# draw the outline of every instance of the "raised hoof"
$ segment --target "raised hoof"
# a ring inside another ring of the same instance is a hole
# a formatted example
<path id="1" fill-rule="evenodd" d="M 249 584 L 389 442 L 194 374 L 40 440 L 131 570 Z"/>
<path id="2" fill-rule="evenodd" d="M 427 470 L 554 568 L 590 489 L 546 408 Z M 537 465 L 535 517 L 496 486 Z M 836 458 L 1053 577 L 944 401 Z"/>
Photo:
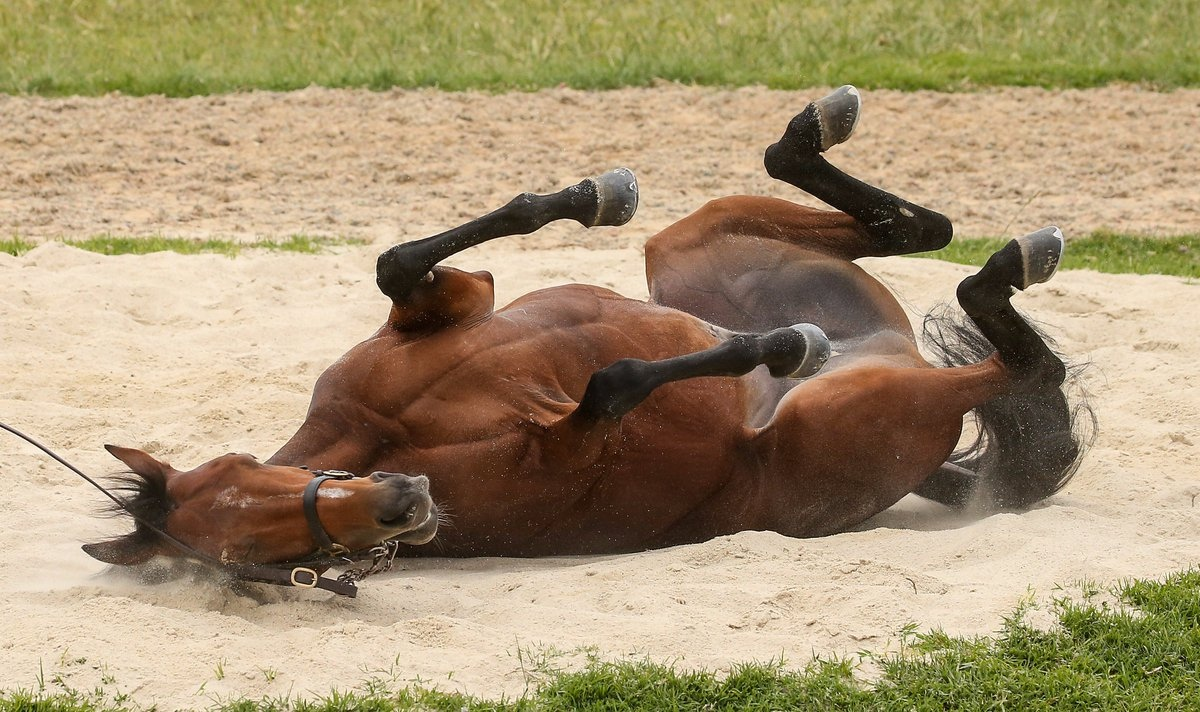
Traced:
<path id="1" fill-rule="evenodd" d="M 585 182 L 589 182 L 595 187 L 598 205 L 595 217 L 587 226 L 618 226 L 627 223 L 635 214 L 638 203 L 638 189 L 636 177 L 630 169 L 621 167 L 614 169 L 594 178 L 589 178 Z"/>
<path id="2" fill-rule="evenodd" d="M 800 363 L 788 376 L 792 378 L 806 378 L 816 374 L 830 358 L 832 350 L 830 342 L 825 333 L 818 326 L 807 323 L 802 323 L 789 327 L 801 336 L 805 344 L 804 355 Z"/>
<path id="3" fill-rule="evenodd" d="M 809 106 L 815 106 L 820 136 L 820 150 L 825 151 L 833 146 L 844 142 L 850 137 L 858 124 L 862 102 L 860 93 L 853 85 L 844 85 L 826 96 L 814 102 Z"/>
<path id="4" fill-rule="evenodd" d="M 796 162 L 823 152 L 849 138 L 857 126 L 861 109 L 861 96 L 858 90 L 850 85 L 845 85 L 826 96 L 807 105 L 804 110 L 790 121 L 781 139 L 767 148 L 764 157 L 764 166 L 770 176 L 786 181 L 797 168 Z"/>
<path id="5" fill-rule="evenodd" d="M 1043 283 L 1049 280 L 1056 272 L 1063 256 L 1065 244 L 1064 235 L 1058 227 L 1050 226 L 1011 241 L 1018 246 L 1021 255 L 1022 273 L 1019 283 L 1012 284 L 1018 289 L 1023 290 L 1034 284 Z"/>
<path id="6" fill-rule="evenodd" d="M 845 85 L 826 96 L 807 105 L 804 110 L 791 120 L 781 140 L 769 149 L 768 153 L 788 152 L 798 154 L 823 152 L 849 138 L 857 125 L 861 108 L 861 96 L 857 89 L 850 85 Z"/>

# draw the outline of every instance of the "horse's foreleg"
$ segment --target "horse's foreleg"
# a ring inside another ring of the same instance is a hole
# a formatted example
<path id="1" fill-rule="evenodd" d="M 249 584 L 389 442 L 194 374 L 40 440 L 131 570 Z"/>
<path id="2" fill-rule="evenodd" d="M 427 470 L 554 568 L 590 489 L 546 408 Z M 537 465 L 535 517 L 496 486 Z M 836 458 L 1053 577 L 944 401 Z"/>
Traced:
<path id="1" fill-rule="evenodd" d="M 406 299 L 438 262 L 468 248 L 499 237 L 531 233 L 558 219 L 573 219 L 587 227 L 624 224 L 632 217 L 637 205 L 637 184 L 631 170 L 620 168 L 549 195 L 521 194 L 503 207 L 463 225 L 435 236 L 394 246 L 379 256 L 377 263 L 377 283 L 382 292 L 398 303 Z"/>
<path id="2" fill-rule="evenodd" d="M 574 410 L 550 425 L 539 440 L 538 457 L 566 470 L 581 469 L 595 463 L 609 438 L 620 426 L 622 417 L 642 402 L 658 387 L 670 382 L 705 376 L 739 376 L 747 374 L 759 365 L 766 365 L 773 376 L 802 378 L 815 374 L 830 356 L 830 343 L 821 330 L 810 324 L 800 324 L 761 334 L 738 334 L 709 349 L 677 357 L 659 360 L 622 359 L 592 374 L 582 398 Z"/>
<path id="3" fill-rule="evenodd" d="M 663 360 L 622 359 L 593 374 L 576 411 L 580 417 L 594 419 L 619 419 L 647 398 L 653 390 L 666 383 L 704 376 L 742 376 L 760 365 L 766 365 L 774 377 L 804 378 L 815 374 L 828 359 L 831 352 L 830 342 L 819 328 L 808 323 L 774 330 L 763 334 L 739 334 L 710 349 Z"/>
<path id="4" fill-rule="evenodd" d="M 827 96 L 810 104 L 790 122 L 782 138 L 766 150 L 764 164 L 768 174 L 803 190 L 856 219 L 873 240 L 859 254 L 853 253 L 854 245 L 846 245 L 849 258 L 906 254 L 940 249 L 948 244 L 953 234 L 950 220 L 941 214 L 910 202 L 850 176 L 833 166 L 819 154 L 848 139 L 856 125 L 861 107 L 861 97 L 854 87 L 844 86 Z"/>

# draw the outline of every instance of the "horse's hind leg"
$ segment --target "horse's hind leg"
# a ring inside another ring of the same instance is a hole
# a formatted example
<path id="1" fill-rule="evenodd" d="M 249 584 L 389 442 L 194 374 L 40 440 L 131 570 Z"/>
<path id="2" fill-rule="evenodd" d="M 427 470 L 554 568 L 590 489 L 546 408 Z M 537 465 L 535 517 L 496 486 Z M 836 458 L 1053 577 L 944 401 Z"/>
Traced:
<path id="1" fill-rule="evenodd" d="M 380 255 L 377 261 L 377 283 L 382 292 L 398 304 L 407 300 L 437 264 L 448 257 L 483 242 L 500 237 L 531 233 L 555 220 L 572 218 L 586 227 L 623 224 L 631 218 L 636 209 L 638 195 L 635 176 L 623 167 L 549 195 L 522 194 L 501 208 L 458 227 L 435 236 L 394 246 Z"/>
<path id="2" fill-rule="evenodd" d="M 963 280 L 957 290 L 957 298 L 964 311 L 996 349 L 1000 358 L 1011 374 L 1016 388 L 1058 388 L 1065 379 L 1066 369 L 1060 358 L 1048 347 L 1044 339 L 1013 307 L 1010 300 L 1014 289 L 1023 290 L 1034 284 L 1048 281 L 1057 270 L 1064 248 L 1063 234 L 1057 227 L 1048 227 L 1012 241 L 991 256 L 978 273 Z"/>
<path id="3" fill-rule="evenodd" d="M 830 165 L 820 153 L 849 138 L 860 112 L 859 94 L 851 87 L 845 87 L 811 104 L 791 121 L 782 139 L 767 149 L 764 163 L 769 173 L 822 199 L 838 210 L 820 210 L 773 198 L 738 196 L 715 200 L 652 238 L 646 245 L 647 278 L 652 301 L 685 310 L 711 322 L 737 331 L 761 331 L 799 321 L 818 323 L 835 342 L 856 343 L 885 331 L 901 335 L 910 345 L 915 359 L 915 342 L 905 312 L 884 287 L 851 262 L 860 257 L 904 254 L 943 247 L 951 240 L 952 228 L 946 217 L 851 177 Z"/>
<path id="4" fill-rule="evenodd" d="M 1068 369 L 1033 326 L 1009 302 L 1013 292 L 1047 280 L 1055 273 L 1063 251 L 1062 233 L 1056 228 L 1050 227 L 1014 240 L 992 256 L 977 274 L 963 280 L 956 293 L 961 307 L 988 343 L 982 343 L 968 331 L 943 318 L 935 319 L 935 342 L 949 366 L 985 357 L 991 349 L 1006 371 L 1005 393 L 974 408 L 980 438 L 967 450 L 956 455 L 915 490 L 917 494 L 956 507 L 974 505 L 984 512 L 999 508 L 1024 508 L 1056 492 L 1071 478 L 1086 445 L 1085 422 L 1076 416 L 1090 413 L 1085 403 L 1071 403 L 1063 387 Z"/>
<path id="5" fill-rule="evenodd" d="M 952 238 L 952 225 L 945 216 L 896 196 L 850 176 L 833 166 L 819 154 L 848 139 L 856 125 L 861 107 L 861 98 L 855 87 L 845 86 L 827 96 L 810 104 L 790 122 L 782 138 L 766 150 L 764 164 L 768 174 L 803 190 L 856 219 L 862 225 L 870 239 L 860 252 L 847 257 L 900 255 L 942 249 Z"/>

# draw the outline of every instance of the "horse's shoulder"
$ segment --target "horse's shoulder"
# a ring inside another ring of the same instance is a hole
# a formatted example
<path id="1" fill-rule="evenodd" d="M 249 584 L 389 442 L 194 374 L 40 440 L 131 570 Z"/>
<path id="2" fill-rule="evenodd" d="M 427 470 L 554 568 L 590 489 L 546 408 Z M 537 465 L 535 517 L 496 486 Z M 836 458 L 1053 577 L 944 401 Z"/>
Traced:
<path id="1" fill-rule="evenodd" d="M 563 284 L 534 291 L 520 297 L 493 314 L 501 322 L 538 327 L 565 328 L 602 324 L 619 325 L 625 328 L 636 328 L 637 324 L 655 320 L 676 310 L 662 307 L 643 300 L 632 299 L 606 287 L 586 284 Z"/>
<path id="2" fill-rule="evenodd" d="M 551 313 L 559 312 L 569 313 L 581 310 L 591 311 L 615 304 L 636 302 L 609 288 L 596 285 L 580 283 L 567 283 L 534 290 L 519 297 L 499 311 L 526 308 L 536 305 L 539 309 Z"/>

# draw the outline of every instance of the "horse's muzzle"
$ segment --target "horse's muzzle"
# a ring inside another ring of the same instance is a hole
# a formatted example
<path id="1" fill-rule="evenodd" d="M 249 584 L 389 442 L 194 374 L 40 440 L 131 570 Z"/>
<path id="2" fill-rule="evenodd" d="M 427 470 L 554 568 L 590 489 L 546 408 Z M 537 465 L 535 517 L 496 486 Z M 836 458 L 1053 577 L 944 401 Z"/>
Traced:
<path id="1" fill-rule="evenodd" d="M 435 536 L 438 525 L 438 513 L 429 492 L 429 479 L 424 476 L 410 476 L 398 473 L 377 472 L 370 474 L 370 479 L 385 488 L 377 506 L 376 519 L 380 526 L 395 532 L 387 537 L 408 544 L 424 544 Z"/>

